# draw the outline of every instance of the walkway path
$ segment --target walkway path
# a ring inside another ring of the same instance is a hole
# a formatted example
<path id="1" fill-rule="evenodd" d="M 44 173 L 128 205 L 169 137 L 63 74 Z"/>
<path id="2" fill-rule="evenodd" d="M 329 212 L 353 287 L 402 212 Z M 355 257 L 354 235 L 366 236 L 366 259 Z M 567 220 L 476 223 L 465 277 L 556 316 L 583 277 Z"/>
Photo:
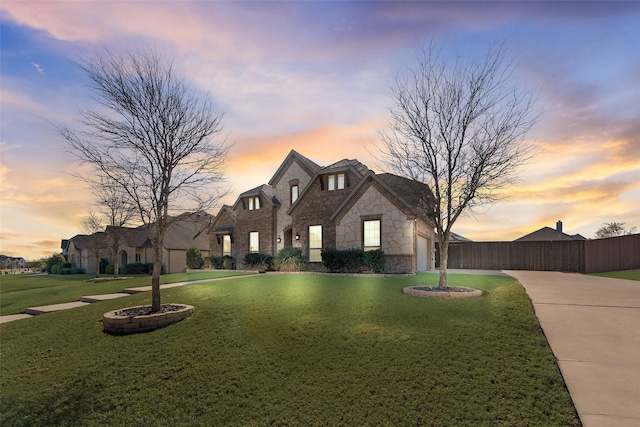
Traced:
<path id="1" fill-rule="evenodd" d="M 605 278 L 568 273 L 520 271 L 505 271 L 520 281 L 533 303 L 534 309 L 558 363 L 581 420 L 585 427 L 615 426 L 620 427 L 640 426 L 640 282 L 635 281 Z"/>
<path id="2" fill-rule="evenodd" d="M 27 308 L 24 313 L 15 314 L 0 316 L 0 324 L 32 317 L 36 315 L 69 309 L 87 305 L 91 303 L 123 297 L 142 292 L 147 292 L 151 291 L 151 286 L 142 286 L 144 287 L 129 288 L 120 293 L 107 294 L 87 296 L 82 296 L 78 301 L 44 306 L 32 307 Z M 197 283 L 204 282 L 216 281 L 244 277 L 247 275 L 235 275 L 224 277 L 203 279 L 160 285 L 161 290 L 171 288 Z"/>

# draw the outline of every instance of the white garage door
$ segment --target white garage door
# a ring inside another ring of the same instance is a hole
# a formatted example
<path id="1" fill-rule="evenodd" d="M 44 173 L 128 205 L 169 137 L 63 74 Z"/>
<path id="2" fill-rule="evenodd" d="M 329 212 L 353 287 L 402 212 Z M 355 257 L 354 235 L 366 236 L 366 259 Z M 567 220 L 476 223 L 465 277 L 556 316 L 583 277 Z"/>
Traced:
<path id="1" fill-rule="evenodd" d="M 429 267 L 428 258 L 429 253 L 428 248 L 429 247 L 427 238 L 418 235 L 417 240 L 417 271 L 427 271 Z"/>

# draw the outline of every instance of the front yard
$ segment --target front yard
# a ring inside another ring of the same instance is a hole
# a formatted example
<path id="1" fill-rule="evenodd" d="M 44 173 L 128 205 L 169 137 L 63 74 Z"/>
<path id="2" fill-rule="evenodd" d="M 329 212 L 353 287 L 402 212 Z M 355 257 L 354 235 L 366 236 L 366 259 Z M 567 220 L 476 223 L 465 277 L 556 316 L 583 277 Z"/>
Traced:
<path id="1" fill-rule="evenodd" d="M 150 294 L 141 294 L 0 325 L 2 339 L 0 377 L 1 399 L 0 424 L 4 426 L 51 425 L 168 425 L 211 426 L 316 425 L 320 426 L 411 425 L 473 426 L 580 425 L 554 358 L 522 287 L 510 277 L 450 275 L 450 285 L 478 287 L 487 293 L 483 298 L 453 301 L 421 299 L 401 294 L 404 286 L 436 283 L 437 275 L 423 274 L 410 278 L 340 277 L 309 275 L 258 275 L 163 290 L 163 301 L 195 305 L 196 311 L 189 319 L 156 332 L 127 336 L 112 336 L 102 333 L 101 316 L 106 311 L 150 302 Z"/>

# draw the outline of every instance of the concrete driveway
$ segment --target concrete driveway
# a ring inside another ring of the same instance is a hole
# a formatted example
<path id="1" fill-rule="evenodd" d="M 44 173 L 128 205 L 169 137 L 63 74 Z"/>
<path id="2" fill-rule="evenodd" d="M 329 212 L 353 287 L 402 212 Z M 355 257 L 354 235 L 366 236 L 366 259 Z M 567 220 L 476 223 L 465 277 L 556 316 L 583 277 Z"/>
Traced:
<path id="1" fill-rule="evenodd" d="M 587 427 L 601 426 L 632 427 L 640 426 L 640 282 L 636 281 L 603 278 L 570 273 L 521 271 L 504 271 L 521 282 L 532 301 L 535 311 L 560 368 L 583 425 Z"/>

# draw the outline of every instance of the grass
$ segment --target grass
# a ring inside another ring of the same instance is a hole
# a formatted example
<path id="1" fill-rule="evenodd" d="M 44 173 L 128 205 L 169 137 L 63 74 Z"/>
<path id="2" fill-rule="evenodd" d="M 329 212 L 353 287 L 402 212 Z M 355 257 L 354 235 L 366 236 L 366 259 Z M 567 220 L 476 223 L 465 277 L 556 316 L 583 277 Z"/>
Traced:
<path id="1" fill-rule="evenodd" d="M 640 281 L 640 269 L 634 269 L 630 270 L 626 270 L 609 272 L 599 273 L 593 273 L 590 275 L 596 276 L 613 278 Z"/>
<path id="2" fill-rule="evenodd" d="M 89 282 L 96 275 L 64 275 L 60 276 L 44 275 L 0 275 L 0 315 L 22 313 L 28 307 L 47 305 L 76 301 L 83 296 L 121 292 L 126 288 L 145 286 L 151 286 L 151 278 L 147 275 L 133 276 L 129 279 L 98 283 Z M 161 284 L 221 277 L 246 273 L 240 272 L 206 271 L 182 273 L 161 276 Z"/>
<path id="3" fill-rule="evenodd" d="M 195 284 L 163 291 L 163 301 L 195 305 L 194 315 L 175 325 L 151 333 L 113 337 L 102 332 L 101 317 L 104 312 L 124 307 L 122 300 L 113 300 L 0 325 L 2 337 L 0 376 L 0 424 L 4 426 L 54 425 L 113 426 L 119 425 L 260 426 L 274 425 L 337 426 L 400 426 L 419 425 L 442 426 L 578 426 L 579 421 L 557 365 L 522 286 L 510 277 L 450 275 L 450 286 L 472 286 L 487 292 L 482 298 L 456 301 L 443 301 L 411 297 L 400 293 L 403 286 L 437 283 L 437 275 L 423 274 L 407 278 L 341 277 L 309 275 L 256 275 L 225 281 Z M 145 303 L 149 295 L 128 296 L 127 306 Z"/>

